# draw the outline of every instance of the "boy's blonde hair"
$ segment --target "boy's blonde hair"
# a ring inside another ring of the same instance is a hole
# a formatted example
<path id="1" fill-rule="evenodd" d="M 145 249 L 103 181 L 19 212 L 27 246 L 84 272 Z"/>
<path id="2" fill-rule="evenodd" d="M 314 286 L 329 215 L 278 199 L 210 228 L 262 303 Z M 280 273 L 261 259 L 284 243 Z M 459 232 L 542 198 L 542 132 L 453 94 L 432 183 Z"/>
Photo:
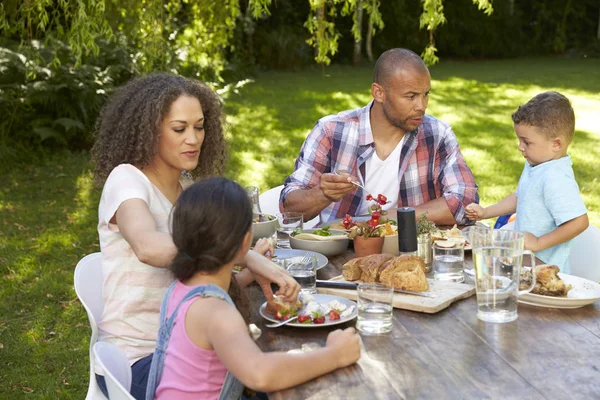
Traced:
<path id="1" fill-rule="evenodd" d="M 574 111 L 568 98 L 561 94 L 555 91 L 549 91 L 538 94 L 530 100 L 524 105 L 520 106 L 512 115 L 513 122 L 516 124 L 522 124 L 535 127 L 549 139 L 551 139 L 561 136 L 565 138 L 567 143 L 570 143 L 573 137 L 575 128 L 575 120 Z"/>

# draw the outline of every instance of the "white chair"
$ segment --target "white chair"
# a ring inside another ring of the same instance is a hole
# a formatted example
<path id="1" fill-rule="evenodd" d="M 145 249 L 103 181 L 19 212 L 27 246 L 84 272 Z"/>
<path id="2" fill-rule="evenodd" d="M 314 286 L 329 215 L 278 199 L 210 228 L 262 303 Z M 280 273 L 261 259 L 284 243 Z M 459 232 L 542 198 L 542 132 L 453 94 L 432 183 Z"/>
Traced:
<path id="1" fill-rule="evenodd" d="M 590 224 L 587 229 L 579 235 L 573 239 L 573 243 L 569 259 L 571 270 L 571 274 L 600 283 L 600 229 Z"/>
<path id="2" fill-rule="evenodd" d="M 259 195 L 259 201 L 262 213 L 272 214 L 274 215 L 280 213 L 279 206 L 279 199 L 281 191 L 284 186 L 280 185 L 281 186 L 274 187 Z M 318 216 L 303 223 L 303 228 L 311 228 L 320 222 Z"/>
<path id="3" fill-rule="evenodd" d="M 104 371 L 105 379 L 110 400 L 129 400 L 134 398 L 130 393 L 132 374 L 128 359 L 123 352 L 111 343 L 105 342 L 96 342 L 93 347 L 93 351 L 97 361 Z"/>
<path id="4" fill-rule="evenodd" d="M 101 317 L 104 308 L 104 304 L 102 294 L 102 287 L 103 277 L 101 265 L 102 259 L 102 254 L 98 252 L 90 254 L 81 259 L 75 268 L 74 279 L 74 285 L 76 293 L 87 313 L 91 328 L 91 334 L 89 350 L 90 370 L 90 378 L 86 400 L 106 399 L 97 384 L 94 370 L 95 360 L 93 349 L 93 345 L 97 342 L 98 330 L 97 322 Z"/>

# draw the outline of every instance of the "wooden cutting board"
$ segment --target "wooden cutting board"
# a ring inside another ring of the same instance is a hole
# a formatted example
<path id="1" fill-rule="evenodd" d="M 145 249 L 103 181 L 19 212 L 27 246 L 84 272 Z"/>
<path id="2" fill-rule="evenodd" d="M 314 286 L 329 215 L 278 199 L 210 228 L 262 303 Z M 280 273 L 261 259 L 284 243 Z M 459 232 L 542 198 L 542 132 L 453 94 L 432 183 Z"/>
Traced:
<path id="1" fill-rule="evenodd" d="M 425 297 L 398 293 L 394 293 L 393 303 L 393 307 L 408 310 L 426 313 L 435 313 L 446 308 L 455 301 L 469 297 L 475 294 L 475 286 L 471 284 L 459 283 L 444 281 L 437 281 L 432 279 L 428 279 L 429 287 L 429 293 L 435 294 L 437 297 Z M 349 289 L 327 288 L 319 287 L 317 289 L 318 293 L 334 295 L 357 301 L 357 290 Z M 333 281 L 345 281 L 341 275 L 331 279 Z"/>

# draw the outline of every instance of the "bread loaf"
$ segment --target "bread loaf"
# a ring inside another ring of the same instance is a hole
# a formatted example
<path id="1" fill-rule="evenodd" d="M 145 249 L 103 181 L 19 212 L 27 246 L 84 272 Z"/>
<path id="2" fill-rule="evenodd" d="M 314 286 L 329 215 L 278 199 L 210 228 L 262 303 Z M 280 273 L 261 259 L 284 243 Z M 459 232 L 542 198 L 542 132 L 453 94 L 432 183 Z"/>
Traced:
<path id="1" fill-rule="evenodd" d="M 427 291 L 429 287 L 427 279 L 425 275 L 425 263 L 420 257 L 414 256 L 404 256 L 394 257 L 388 254 L 377 254 L 364 257 L 356 258 L 349 261 L 343 266 L 343 276 L 346 281 L 353 281 L 360 280 L 366 283 L 379 283 L 399 289 L 414 291 Z"/>

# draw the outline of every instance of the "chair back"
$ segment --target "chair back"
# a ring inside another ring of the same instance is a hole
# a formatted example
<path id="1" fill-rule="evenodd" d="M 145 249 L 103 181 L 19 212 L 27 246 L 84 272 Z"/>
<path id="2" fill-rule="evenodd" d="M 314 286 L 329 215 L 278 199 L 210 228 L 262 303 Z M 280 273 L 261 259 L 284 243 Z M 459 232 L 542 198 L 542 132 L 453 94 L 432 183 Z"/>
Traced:
<path id="1" fill-rule="evenodd" d="M 98 337 L 98 327 L 97 323 L 100 319 L 104 308 L 104 304 L 102 294 L 103 281 L 102 266 L 102 254 L 98 252 L 87 255 L 80 260 L 75 269 L 74 278 L 74 285 L 76 293 L 79 299 L 87 313 L 91 328 L 91 334 L 89 350 L 90 370 L 90 378 L 86 400 L 101 399 L 106 399 L 97 384 L 94 370 L 95 360 L 94 352 L 92 348 Z"/>
<path id="2" fill-rule="evenodd" d="M 128 360 L 123 352 L 111 343 L 105 342 L 96 342 L 93 347 L 93 351 L 97 361 L 104 371 L 105 380 L 110 400 L 129 400 L 134 398 L 130 393 L 132 374 L 130 365 Z"/>
<path id="3" fill-rule="evenodd" d="M 579 235 L 573 239 L 573 243 L 569 259 L 571 270 L 571 274 L 600 283 L 600 229 L 590 224 L 587 229 Z"/>
<path id="4" fill-rule="evenodd" d="M 279 205 L 279 201 L 280 195 L 284 185 L 280 185 L 264 192 L 259 195 L 259 201 L 262 213 L 270 214 L 274 215 L 280 213 Z M 319 218 L 318 216 L 310 220 L 303 223 L 304 228 L 311 228 L 319 223 Z"/>

